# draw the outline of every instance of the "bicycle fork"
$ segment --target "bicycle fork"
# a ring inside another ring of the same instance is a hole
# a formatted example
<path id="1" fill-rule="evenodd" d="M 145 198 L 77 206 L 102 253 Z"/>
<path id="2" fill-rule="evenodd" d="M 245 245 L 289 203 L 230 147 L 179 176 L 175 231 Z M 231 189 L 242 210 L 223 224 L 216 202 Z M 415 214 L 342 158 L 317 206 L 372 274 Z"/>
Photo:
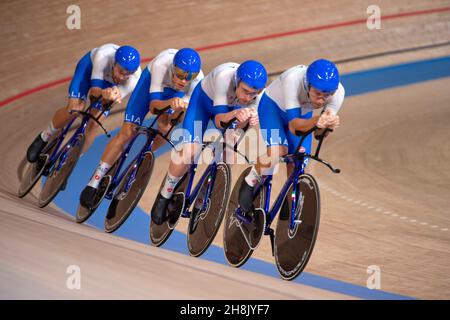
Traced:
<path id="1" fill-rule="evenodd" d="M 190 169 L 190 180 L 188 183 L 188 187 L 186 193 L 190 195 L 190 196 L 185 199 L 186 203 L 185 209 L 189 207 L 191 203 L 195 200 L 201 191 L 201 188 L 206 178 L 207 180 L 207 185 L 205 194 L 203 196 L 203 201 L 201 210 L 203 213 L 206 209 L 207 204 L 206 199 L 209 199 L 214 183 L 217 170 L 217 163 L 212 163 L 214 164 L 209 165 L 205 172 L 197 184 L 192 194 L 190 193 L 195 173 L 197 169 L 197 165 L 195 163 Z M 187 209 L 181 215 L 184 218 L 190 218 L 190 211 Z"/>

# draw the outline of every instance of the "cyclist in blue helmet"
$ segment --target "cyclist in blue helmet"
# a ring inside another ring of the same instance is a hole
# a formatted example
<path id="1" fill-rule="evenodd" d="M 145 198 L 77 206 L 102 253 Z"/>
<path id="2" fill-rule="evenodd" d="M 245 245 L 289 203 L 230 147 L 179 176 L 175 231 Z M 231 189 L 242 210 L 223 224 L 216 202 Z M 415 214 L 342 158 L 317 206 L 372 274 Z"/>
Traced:
<path id="1" fill-rule="evenodd" d="M 199 55 L 194 49 L 188 48 L 178 49 L 167 49 L 158 54 L 143 71 L 126 107 L 124 121 L 118 134 L 109 142 L 91 179 L 80 195 L 80 204 L 88 208 L 92 207 L 100 182 L 106 173 L 119 157 L 121 152 L 137 133 L 136 128 L 142 124 L 146 115 L 170 106 L 173 112 L 172 114 L 166 113 L 158 119 L 158 129 L 165 134 L 170 129 L 170 120 L 175 119 L 187 106 L 195 87 L 203 77 L 201 69 L 201 60 Z M 159 135 L 154 141 L 152 147 L 153 152 L 166 142 Z"/>
<path id="2" fill-rule="evenodd" d="M 204 134 L 211 119 L 217 128 L 221 130 L 221 121 L 227 122 L 235 118 L 239 121 L 238 127 L 242 127 L 249 123 L 252 127 L 258 124 L 258 114 L 256 108 L 257 98 L 265 87 L 267 82 L 267 73 L 263 65 L 259 61 L 249 60 L 241 64 L 233 63 L 227 63 L 219 65 L 208 74 L 195 89 L 189 104 L 183 124 L 183 143 L 181 151 L 172 157 L 167 176 L 162 188 L 156 199 L 151 212 L 152 221 L 158 225 L 163 223 L 166 219 L 165 214 L 176 185 L 188 169 L 189 165 L 195 161 L 200 153 Z M 233 159 L 224 159 L 228 161 Z M 200 194 L 200 198 L 204 195 Z"/>
<path id="3" fill-rule="evenodd" d="M 92 50 L 83 56 L 78 63 L 73 77 L 69 87 L 68 98 L 68 102 L 66 106 L 57 110 L 47 128 L 38 135 L 29 147 L 27 151 L 27 158 L 29 162 L 35 162 L 43 149 L 51 138 L 56 132 L 69 124 L 72 119 L 76 116 L 69 113 L 72 110 L 84 110 L 86 107 L 86 101 L 88 97 L 102 98 L 102 103 L 98 102 L 91 113 L 98 114 L 104 103 L 111 102 L 115 102 L 120 103 L 122 99 L 132 92 L 137 83 L 141 73 L 139 52 L 134 48 L 130 46 L 124 46 L 120 47 L 114 44 L 106 44 Z M 91 121 L 86 129 L 85 143 L 83 147 L 83 152 L 90 146 L 95 137 L 98 126 L 94 121 Z M 109 112 L 105 112 L 106 117 Z"/>
<path id="4" fill-rule="evenodd" d="M 138 51 L 134 48 L 130 46 L 121 46 L 123 47 L 119 47 L 115 53 L 115 63 L 119 65 L 120 67 L 126 71 L 124 74 L 131 74 L 135 72 L 140 66 L 140 55 Z"/>
<path id="5" fill-rule="evenodd" d="M 296 151 L 300 138 L 294 134 L 296 130 L 306 131 L 316 126 L 322 130 L 326 128 L 336 128 L 340 122 L 337 113 L 341 107 L 344 99 L 345 93 L 344 87 L 339 83 L 339 72 L 335 65 L 327 60 L 322 59 L 314 61 L 310 66 L 299 65 L 291 68 L 284 72 L 268 86 L 259 103 L 258 110 L 262 135 L 268 148 L 267 154 L 258 158 L 257 162 L 240 186 L 239 204 L 243 212 L 247 213 L 252 210 L 253 194 L 254 189 L 264 174 L 271 174 L 273 167 L 279 162 L 279 157 Z M 310 134 L 302 144 L 306 153 L 310 153 L 312 141 Z M 288 174 L 294 168 L 291 163 L 288 167 Z M 320 114 L 313 115 L 315 110 L 323 110 Z M 303 166 L 307 166 L 307 157 Z"/>

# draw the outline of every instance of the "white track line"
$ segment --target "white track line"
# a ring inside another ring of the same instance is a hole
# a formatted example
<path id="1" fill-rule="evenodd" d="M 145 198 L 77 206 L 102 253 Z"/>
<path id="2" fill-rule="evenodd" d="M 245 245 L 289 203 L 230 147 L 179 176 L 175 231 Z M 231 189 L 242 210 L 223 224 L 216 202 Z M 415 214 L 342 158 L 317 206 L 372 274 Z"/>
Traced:
<path id="1" fill-rule="evenodd" d="M 416 219 L 412 219 L 407 216 L 401 215 L 398 214 L 389 210 L 386 210 L 380 207 L 368 204 L 360 200 L 355 200 L 352 198 L 342 194 L 326 185 L 322 185 L 322 189 L 329 192 L 334 195 L 348 202 L 351 202 L 364 208 L 370 210 L 380 213 L 387 216 L 397 218 L 401 220 L 410 222 L 411 223 L 415 223 L 421 226 L 428 226 L 433 229 L 439 229 L 444 232 L 446 232 L 450 229 L 446 228 L 441 228 L 437 225 L 433 225 L 426 222 L 421 222 Z"/>
<path id="2" fill-rule="evenodd" d="M 342 194 L 328 186 L 322 183 L 322 188 L 327 191 L 349 202 L 352 202 L 365 208 L 370 210 L 375 209 L 375 211 L 391 217 L 397 217 L 405 221 L 407 220 L 411 223 L 418 223 L 418 225 L 426 226 L 430 225 L 426 222 L 421 222 L 414 219 L 410 219 L 406 216 L 401 216 L 388 210 L 383 209 L 375 206 L 369 206 L 365 203 L 359 200 L 354 200 L 354 199 Z M 432 109 L 428 109 L 422 112 L 408 115 L 407 117 L 403 116 L 400 118 L 390 120 L 377 125 L 372 127 L 367 127 L 357 132 L 352 133 L 346 136 L 341 138 L 333 143 L 332 142 L 332 146 L 335 147 L 342 143 L 354 138 L 360 136 L 362 132 L 369 132 L 374 130 L 378 130 L 383 127 L 389 126 L 397 123 L 402 122 L 408 117 L 414 118 L 422 116 L 436 111 Z M 441 231 L 447 232 L 450 229 L 446 228 L 440 228 Z M 439 228 L 439 226 L 435 225 L 429 226 L 434 229 Z"/>

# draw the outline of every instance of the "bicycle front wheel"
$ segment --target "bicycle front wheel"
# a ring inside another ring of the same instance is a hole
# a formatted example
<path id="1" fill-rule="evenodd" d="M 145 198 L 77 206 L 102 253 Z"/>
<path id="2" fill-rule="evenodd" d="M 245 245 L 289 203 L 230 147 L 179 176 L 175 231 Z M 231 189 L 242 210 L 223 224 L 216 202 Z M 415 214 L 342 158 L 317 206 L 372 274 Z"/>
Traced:
<path id="1" fill-rule="evenodd" d="M 255 198 L 252 205 L 255 207 L 254 216 L 257 219 L 255 225 L 259 226 L 261 232 L 252 233 L 256 229 L 248 230 L 242 221 L 241 223 L 237 218 L 235 213 L 239 205 L 238 200 L 240 187 L 243 181 L 250 171 L 252 167 L 249 167 L 243 171 L 237 180 L 232 191 L 226 212 L 224 221 L 223 236 L 223 244 L 225 257 L 229 265 L 237 268 L 245 264 L 252 254 L 261 239 L 262 233 L 265 223 L 265 214 L 263 209 L 264 205 L 264 187 L 262 187 L 259 193 Z M 252 236 L 257 233 L 259 237 L 254 237 Z M 250 226 L 253 227 L 253 222 Z"/>
<path id="2" fill-rule="evenodd" d="M 188 171 L 183 177 L 175 188 L 171 201 L 167 210 L 168 216 L 168 220 L 163 223 L 164 224 L 158 225 L 151 221 L 149 230 L 150 236 L 151 245 L 158 247 L 163 245 L 167 240 L 170 236 L 178 223 L 179 219 L 185 208 L 185 201 L 186 203 L 185 195 L 189 180 L 190 180 L 190 171 Z M 164 178 L 158 191 L 159 194 L 164 185 L 167 175 Z"/>
<path id="3" fill-rule="evenodd" d="M 213 183 L 210 195 L 208 199 L 204 199 L 206 205 L 204 210 L 198 210 L 194 207 L 203 205 L 196 203 L 202 200 L 197 198 L 190 218 L 187 236 L 187 241 L 190 255 L 197 257 L 204 253 L 213 241 L 219 229 L 228 204 L 231 187 L 231 174 L 229 166 L 224 163 L 219 163 L 216 169 L 215 178 L 210 181 L 209 177 L 205 179 L 199 193 L 205 193 L 209 183 Z"/>
<path id="4" fill-rule="evenodd" d="M 21 198 L 28 194 L 39 180 L 44 172 L 48 162 L 50 156 L 53 152 L 57 144 L 57 139 L 55 139 L 45 148 L 39 156 L 36 162 L 32 163 L 27 162 L 21 178 L 18 192 L 18 196 Z"/>
<path id="5" fill-rule="evenodd" d="M 301 273 L 306 266 L 312 253 L 318 232 L 320 220 L 320 197 L 318 185 L 313 176 L 306 174 L 302 174 L 299 178 L 298 186 L 291 186 L 285 196 L 283 204 L 280 210 L 275 236 L 274 254 L 278 271 L 281 276 L 284 280 L 293 280 Z M 296 206 L 294 213 L 294 227 L 291 229 L 292 200 L 295 192 Z"/>
<path id="6" fill-rule="evenodd" d="M 46 180 L 40 194 L 38 202 L 38 206 L 42 208 L 48 205 L 60 191 L 60 189 L 69 177 L 73 170 L 80 156 L 84 144 L 85 136 L 81 133 L 74 141 L 72 145 L 67 145 L 62 153 L 55 163 Z"/>
<path id="7" fill-rule="evenodd" d="M 130 166 L 130 168 L 123 178 L 116 191 L 113 199 L 109 207 L 104 226 L 106 232 L 110 233 L 116 230 L 125 222 L 140 200 L 148 184 L 153 170 L 154 162 L 154 155 L 152 151 L 145 154 L 144 158 L 138 168 L 134 168 L 139 164 L 136 163 Z"/>

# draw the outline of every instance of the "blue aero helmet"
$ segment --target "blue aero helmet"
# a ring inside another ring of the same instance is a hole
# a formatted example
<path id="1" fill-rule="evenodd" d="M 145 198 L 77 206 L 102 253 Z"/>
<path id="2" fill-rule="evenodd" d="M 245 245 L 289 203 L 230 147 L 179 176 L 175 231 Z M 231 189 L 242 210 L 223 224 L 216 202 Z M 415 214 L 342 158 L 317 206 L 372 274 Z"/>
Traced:
<path id="1" fill-rule="evenodd" d="M 190 48 L 182 48 L 175 54 L 172 67 L 173 72 L 178 79 L 190 81 L 196 78 L 201 68 L 201 59 L 198 53 L 194 49 Z"/>
<path id="2" fill-rule="evenodd" d="M 265 68 L 260 62 L 253 60 L 247 60 L 238 67 L 236 74 L 236 87 L 240 81 L 257 90 L 264 89 L 266 85 L 268 76 Z"/>
<path id="3" fill-rule="evenodd" d="M 328 60 L 324 59 L 320 59 L 315 61 L 307 68 L 306 77 L 307 84 L 324 93 L 332 93 L 336 91 L 338 87 L 339 83 L 339 73 L 337 68 L 334 63 Z"/>
<path id="4" fill-rule="evenodd" d="M 133 47 L 126 45 L 118 48 L 115 54 L 115 62 L 119 64 L 121 67 L 129 72 L 133 73 L 137 70 L 140 65 L 140 55 L 138 51 L 138 50 Z"/>

